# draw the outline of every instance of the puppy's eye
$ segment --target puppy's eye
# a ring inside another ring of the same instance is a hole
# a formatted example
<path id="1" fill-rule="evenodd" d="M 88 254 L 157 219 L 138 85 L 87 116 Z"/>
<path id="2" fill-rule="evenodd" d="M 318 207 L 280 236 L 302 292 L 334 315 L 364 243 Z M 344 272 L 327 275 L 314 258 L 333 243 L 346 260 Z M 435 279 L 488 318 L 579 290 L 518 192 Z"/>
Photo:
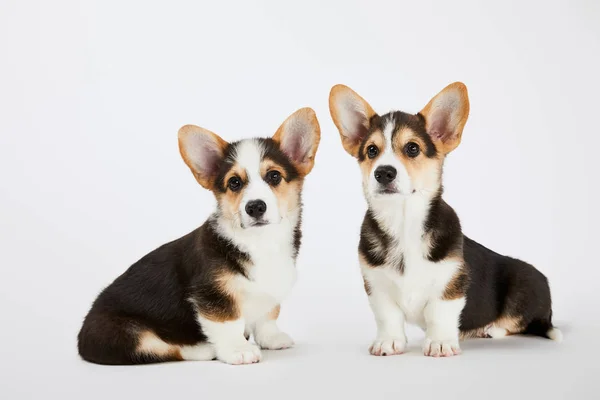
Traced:
<path id="1" fill-rule="evenodd" d="M 369 145 L 367 149 L 367 155 L 371 160 L 379 154 L 379 150 L 377 146 L 373 145 Z"/>
<path id="2" fill-rule="evenodd" d="M 231 191 L 236 192 L 240 190 L 242 186 L 242 184 L 241 180 L 237 177 L 231 177 L 228 181 L 228 186 Z"/>
<path id="3" fill-rule="evenodd" d="M 406 155 L 412 158 L 413 158 L 419 155 L 420 151 L 420 149 L 419 145 L 413 142 L 410 142 L 405 145 L 404 150 Z"/>
<path id="4" fill-rule="evenodd" d="M 266 174 L 265 179 L 267 183 L 273 186 L 277 186 L 281 181 L 282 177 L 281 173 L 279 171 L 273 170 L 274 171 L 270 171 Z"/>

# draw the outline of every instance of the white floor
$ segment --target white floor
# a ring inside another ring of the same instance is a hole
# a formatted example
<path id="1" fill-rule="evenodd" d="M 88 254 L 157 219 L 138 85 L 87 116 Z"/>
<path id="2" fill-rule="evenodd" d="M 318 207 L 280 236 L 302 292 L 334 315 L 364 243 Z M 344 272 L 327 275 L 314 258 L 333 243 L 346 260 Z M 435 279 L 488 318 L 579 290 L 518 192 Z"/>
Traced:
<path id="1" fill-rule="evenodd" d="M 297 340 L 297 347 L 282 351 L 264 351 L 262 363 L 248 366 L 231 366 L 216 362 L 188 362 L 129 367 L 109 367 L 90 364 L 80 360 L 75 353 L 75 337 L 79 324 L 75 318 L 63 325 L 47 326 L 59 320 L 27 321 L 13 337 L 13 343 L 4 341 L 0 363 L 0 399 L 64 398 L 83 399 L 131 398 L 150 399 L 178 398 L 261 398 L 401 398 L 409 395 L 413 398 L 456 398 L 501 399 L 516 398 L 555 399 L 565 398 L 574 399 L 599 398 L 596 391 L 599 369 L 595 353 L 600 335 L 600 326 L 587 323 L 576 315 L 567 322 L 556 321 L 564 335 L 564 342 L 558 343 L 546 339 L 527 337 L 511 337 L 499 340 L 479 339 L 462 342 L 463 354 L 454 358 L 436 359 L 421 356 L 420 345 L 423 334 L 417 329 L 409 328 L 410 349 L 404 356 L 376 357 L 368 355 L 367 348 L 374 333 L 374 326 L 363 294 L 359 292 L 352 297 L 334 296 L 328 299 L 293 296 L 281 317 L 281 326 Z"/>

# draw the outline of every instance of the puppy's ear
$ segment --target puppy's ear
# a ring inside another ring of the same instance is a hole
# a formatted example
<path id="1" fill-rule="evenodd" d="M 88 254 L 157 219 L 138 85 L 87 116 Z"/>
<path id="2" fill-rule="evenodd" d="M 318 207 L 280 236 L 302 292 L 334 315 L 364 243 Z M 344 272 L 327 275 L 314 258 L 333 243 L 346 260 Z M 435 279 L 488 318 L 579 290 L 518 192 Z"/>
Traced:
<path id="1" fill-rule="evenodd" d="M 273 140 L 278 143 L 281 149 L 288 157 L 295 166 L 301 175 L 306 175 L 313 169 L 316 153 L 320 140 L 320 126 L 315 113 L 311 108 L 303 108 L 298 110 L 286 119 L 273 136 Z"/>
<path id="2" fill-rule="evenodd" d="M 449 85 L 430 100 L 420 113 L 425 119 L 427 132 L 431 137 L 436 146 L 442 153 L 447 154 L 456 148 L 460 143 L 463 129 L 467 121 L 470 108 L 467 89 L 463 83 L 456 82 Z"/>
<path id="3" fill-rule="evenodd" d="M 347 86 L 341 85 L 336 85 L 330 90 L 329 104 L 330 112 L 333 120 L 339 131 L 344 149 L 352 156 L 357 157 L 362 142 L 369 130 L 371 118 L 376 114 L 370 105 L 359 95 Z"/>
<path id="4" fill-rule="evenodd" d="M 197 181 L 206 189 L 212 190 L 219 168 L 219 164 L 222 160 L 228 143 L 212 132 L 197 126 L 191 125 L 185 125 L 178 132 L 179 149 L 183 159 L 194 175 Z"/>

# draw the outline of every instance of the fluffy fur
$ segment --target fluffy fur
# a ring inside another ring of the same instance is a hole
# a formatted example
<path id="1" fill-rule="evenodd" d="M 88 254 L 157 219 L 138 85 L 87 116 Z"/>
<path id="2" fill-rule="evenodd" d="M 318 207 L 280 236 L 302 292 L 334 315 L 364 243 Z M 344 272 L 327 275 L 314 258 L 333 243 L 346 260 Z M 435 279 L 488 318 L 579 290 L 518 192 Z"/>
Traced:
<path id="1" fill-rule="evenodd" d="M 359 246 L 359 260 L 369 300 L 377 325 L 377 335 L 369 350 L 374 355 L 401 354 L 406 349 L 405 322 L 416 324 L 426 330 L 426 339 L 423 345 L 424 354 L 430 356 L 452 356 L 460 353 L 459 339 L 467 337 L 502 337 L 508 334 L 524 333 L 560 339 L 560 332 L 552 326 L 551 296 L 546 277 L 532 266 L 522 261 L 497 254 L 463 235 L 458 217 L 454 211 L 442 198 L 442 170 L 446 155 L 459 145 L 469 112 L 469 103 L 466 87 L 461 83 L 453 83 L 436 95 L 416 116 L 398 111 L 379 116 L 363 98 L 346 86 L 333 86 L 330 96 L 330 111 L 346 151 L 358 160 L 362 173 L 362 186 L 369 207 L 363 221 Z"/>
<path id="2" fill-rule="evenodd" d="M 301 193 L 303 181 L 312 168 L 320 137 L 319 124 L 312 109 L 301 109 L 288 118 L 271 138 L 244 140 L 229 144 L 212 132 L 192 125 L 184 126 L 179 132 L 179 143 L 182 156 L 198 182 L 213 192 L 217 200 L 217 209 L 204 224 L 192 232 L 149 253 L 129 268 L 99 295 L 85 319 L 78 337 L 79 353 L 83 359 L 100 364 L 133 364 L 183 360 L 210 360 L 216 358 L 229 364 L 245 364 L 257 362 L 261 359 L 260 349 L 283 349 L 293 345 L 293 340 L 276 325 L 281 303 L 290 291 L 296 279 L 295 262 L 301 240 Z M 247 340 L 252 335 L 256 344 Z"/>

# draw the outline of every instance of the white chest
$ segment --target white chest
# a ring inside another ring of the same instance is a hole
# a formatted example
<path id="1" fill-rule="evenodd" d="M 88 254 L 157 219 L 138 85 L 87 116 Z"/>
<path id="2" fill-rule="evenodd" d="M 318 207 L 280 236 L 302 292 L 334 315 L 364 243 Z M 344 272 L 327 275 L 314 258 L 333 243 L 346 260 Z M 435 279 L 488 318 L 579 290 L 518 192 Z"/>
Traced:
<path id="1" fill-rule="evenodd" d="M 245 266 L 248 277 L 238 276 L 236 284 L 236 293 L 239 297 L 242 314 L 248 322 L 252 322 L 262 317 L 283 301 L 290 292 L 296 280 L 297 272 L 293 255 L 293 247 L 291 243 L 291 238 L 284 237 L 279 240 L 257 240 L 252 243 L 247 243 L 246 250 L 250 255 L 252 261 Z"/>
<path id="2" fill-rule="evenodd" d="M 394 238 L 394 246 L 388 250 L 387 263 L 378 267 L 362 266 L 363 274 L 370 284 L 373 291 L 380 291 L 383 295 L 390 296 L 393 300 L 403 311 L 408 322 L 424 327 L 424 309 L 430 299 L 441 297 L 448 283 L 452 278 L 460 266 L 460 261 L 448 260 L 437 262 L 432 262 L 427 259 L 430 244 L 424 236 L 423 225 L 428 210 L 417 202 L 409 208 L 410 204 L 394 209 L 387 208 L 379 216 L 384 227 L 390 236 Z M 398 267 L 402 263 L 403 269 L 401 273 Z"/>
<path id="3" fill-rule="evenodd" d="M 370 284 L 371 290 L 380 295 L 389 296 L 403 311 L 408 322 L 425 327 L 424 314 L 424 309 L 430 299 L 441 297 L 447 284 L 451 279 L 459 266 L 459 262 L 430 262 L 422 257 L 412 256 L 405 254 L 404 263 L 404 270 L 401 275 L 396 265 L 385 265 L 375 268 L 363 266 L 363 274 Z"/>

